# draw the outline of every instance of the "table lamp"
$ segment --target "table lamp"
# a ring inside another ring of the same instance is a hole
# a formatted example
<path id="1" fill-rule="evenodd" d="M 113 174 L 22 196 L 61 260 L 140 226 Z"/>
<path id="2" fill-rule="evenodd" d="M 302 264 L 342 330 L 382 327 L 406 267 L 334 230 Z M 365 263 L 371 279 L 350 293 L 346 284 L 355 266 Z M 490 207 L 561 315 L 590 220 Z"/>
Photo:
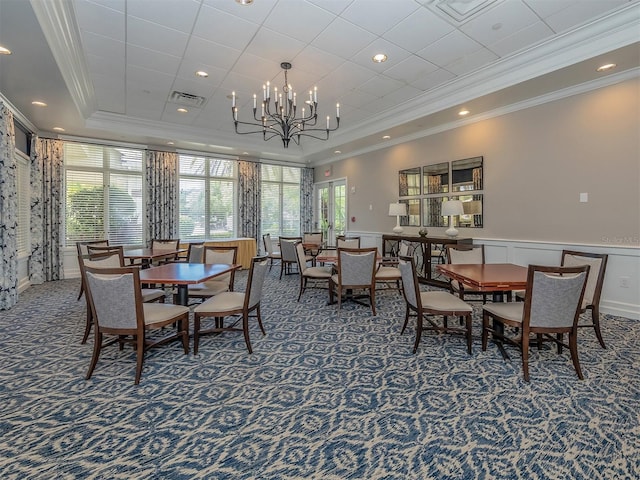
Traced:
<path id="1" fill-rule="evenodd" d="M 457 236 L 459 232 L 454 226 L 453 216 L 458 216 L 464 214 L 463 205 L 461 201 L 457 200 L 450 200 L 443 203 L 441 215 L 445 216 L 449 216 L 449 228 L 445 232 L 446 235 L 453 238 Z"/>
<path id="2" fill-rule="evenodd" d="M 400 216 L 404 216 L 407 215 L 407 211 L 406 204 L 402 203 L 391 203 L 389 206 L 389 211 L 388 216 L 396 216 L 397 220 L 396 226 L 393 228 L 393 232 L 399 234 L 403 232 L 403 228 L 400 225 Z"/>

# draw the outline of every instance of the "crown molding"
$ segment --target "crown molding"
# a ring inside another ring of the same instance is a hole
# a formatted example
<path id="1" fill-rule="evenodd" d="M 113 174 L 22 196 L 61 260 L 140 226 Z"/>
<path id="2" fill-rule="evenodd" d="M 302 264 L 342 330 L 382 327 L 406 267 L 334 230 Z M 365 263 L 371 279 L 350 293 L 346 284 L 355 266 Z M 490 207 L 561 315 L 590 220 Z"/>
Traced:
<path id="1" fill-rule="evenodd" d="M 94 91 L 82 50 L 79 31 L 71 2 L 63 0 L 30 0 L 31 5 L 63 78 L 78 110 L 85 119 L 97 110 Z"/>
<path id="2" fill-rule="evenodd" d="M 14 120 L 16 120 L 23 126 L 28 129 L 32 133 L 37 134 L 38 128 L 25 116 L 20 112 L 0 91 L 0 100 L 12 113 Z"/>

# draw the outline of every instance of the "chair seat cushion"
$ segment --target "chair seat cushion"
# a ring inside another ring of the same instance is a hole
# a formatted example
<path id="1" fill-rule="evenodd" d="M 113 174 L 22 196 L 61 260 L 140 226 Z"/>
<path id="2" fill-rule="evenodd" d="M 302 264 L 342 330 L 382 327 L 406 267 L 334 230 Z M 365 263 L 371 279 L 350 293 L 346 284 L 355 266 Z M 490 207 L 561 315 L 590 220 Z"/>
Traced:
<path id="1" fill-rule="evenodd" d="M 376 272 L 375 276 L 376 280 L 396 280 L 401 279 L 401 274 L 399 268 L 395 267 L 385 266 L 381 266 Z"/>
<path id="2" fill-rule="evenodd" d="M 172 319 L 185 313 L 189 313 L 189 307 L 171 304 L 151 303 L 144 303 L 143 306 L 145 321 L 146 326 L 164 322 Z"/>
<path id="3" fill-rule="evenodd" d="M 218 312 L 222 313 L 237 310 L 242 310 L 243 306 L 244 306 L 245 294 L 241 292 L 223 292 L 207 300 L 195 308 L 193 312 L 202 313 L 209 313 L 214 314 Z"/>
<path id="4" fill-rule="evenodd" d="M 304 276 L 314 278 L 330 278 L 332 274 L 332 268 L 324 266 L 317 266 L 315 267 L 307 267 L 304 271 Z"/>
<path id="5" fill-rule="evenodd" d="M 520 322 L 521 324 L 524 310 L 524 302 L 510 302 L 506 303 L 496 303 L 485 305 L 483 310 L 493 315 L 515 322 Z"/>
<path id="6" fill-rule="evenodd" d="M 148 302 L 156 300 L 161 298 L 165 296 L 164 290 L 159 289 L 143 288 L 142 290 L 141 288 L 143 302 Z"/>
<path id="7" fill-rule="evenodd" d="M 429 291 L 427 292 L 421 292 L 420 296 L 423 308 L 433 310 L 452 312 L 452 311 L 459 312 L 472 312 L 472 307 L 458 297 L 448 292 L 440 291 Z"/>

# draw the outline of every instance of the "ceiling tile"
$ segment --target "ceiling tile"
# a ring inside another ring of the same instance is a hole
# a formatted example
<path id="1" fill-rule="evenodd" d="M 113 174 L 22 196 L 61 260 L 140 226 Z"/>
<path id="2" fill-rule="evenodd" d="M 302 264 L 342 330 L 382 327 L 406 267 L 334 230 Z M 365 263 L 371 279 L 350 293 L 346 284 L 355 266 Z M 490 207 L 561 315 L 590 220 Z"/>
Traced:
<path id="1" fill-rule="evenodd" d="M 422 91 L 427 91 L 445 83 L 457 77 L 452 73 L 442 68 L 435 71 L 420 77 L 410 84 Z"/>
<path id="2" fill-rule="evenodd" d="M 193 28 L 200 6 L 199 2 L 194 1 L 176 0 L 162 0 L 151 6 L 149 0 L 126 0 L 127 15 L 139 18 L 169 28 L 185 33 L 190 34 Z"/>
<path id="3" fill-rule="evenodd" d="M 409 101 L 422 93 L 419 89 L 408 85 L 404 85 L 391 91 L 378 100 L 377 103 L 381 110 L 392 108 Z"/>
<path id="4" fill-rule="evenodd" d="M 127 48 L 127 66 L 131 66 L 131 65 L 167 74 L 176 75 L 180 62 L 180 57 L 165 54 L 133 45 L 129 45 Z"/>
<path id="5" fill-rule="evenodd" d="M 214 66 L 223 69 L 230 69 L 238 59 L 242 51 L 195 36 L 191 36 L 183 56 L 195 63 L 200 62 L 204 65 Z"/>
<path id="6" fill-rule="evenodd" d="M 85 1 L 81 1 L 74 4 L 79 26 L 81 31 L 94 33 L 102 36 L 122 41 L 125 41 L 125 17 L 124 13 L 104 6 Z"/>
<path id="7" fill-rule="evenodd" d="M 474 52 L 480 49 L 481 45 L 471 39 L 462 32 L 455 30 L 439 40 L 433 43 L 429 46 L 417 52 L 418 55 L 430 62 L 442 67 L 449 64 L 458 59 Z"/>
<path id="8" fill-rule="evenodd" d="M 380 75 L 376 75 L 358 87 L 357 90 L 380 97 L 387 95 L 393 91 L 399 89 L 403 86 L 402 82 Z"/>
<path id="9" fill-rule="evenodd" d="M 350 4 L 354 0 L 305 0 L 310 3 L 314 4 L 319 7 L 337 15 L 341 14 Z"/>
<path id="10" fill-rule="evenodd" d="M 382 0 L 356 0 L 342 12 L 341 17 L 377 35 L 381 35 L 391 28 L 398 22 L 404 19 L 420 7 L 412 0 L 394 0 L 392 4 L 388 1 Z"/>
<path id="11" fill-rule="evenodd" d="M 380 72 L 395 65 L 410 56 L 410 52 L 382 38 L 378 38 L 351 57 L 351 61 L 371 70 L 375 72 Z M 376 63 L 372 60 L 373 56 L 380 53 L 387 55 L 387 60 L 382 63 Z"/>
<path id="12" fill-rule="evenodd" d="M 426 75 L 437 70 L 437 66 L 415 55 L 412 55 L 383 72 L 386 76 L 409 84 Z"/>
<path id="13" fill-rule="evenodd" d="M 183 55 L 187 45 L 188 39 L 188 35 L 184 33 L 133 17 L 127 17 L 127 44 L 136 46 L 178 57 Z"/>
<path id="14" fill-rule="evenodd" d="M 124 64 L 125 60 L 125 57 L 126 44 L 122 41 L 88 32 L 83 32 L 81 38 L 86 53 L 100 58 L 111 59 L 112 61 Z"/>
<path id="15" fill-rule="evenodd" d="M 226 18 L 233 20 L 233 18 L 245 20 L 257 24 L 262 24 L 278 2 L 278 0 L 260 0 L 248 5 L 242 5 L 232 0 L 203 0 L 202 5 L 207 8 L 212 7 L 217 10 L 222 11 L 233 16 Z"/>
<path id="16" fill-rule="evenodd" d="M 608 0 L 604 1 L 585 1 L 577 2 L 570 8 L 561 10 L 545 18 L 545 22 L 557 33 L 563 32 L 573 27 L 580 25 L 594 17 L 602 14 L 622 4 L 630 3 L 629 0 Z"/>
<path id="17" fill-rule="evenodd" d="M 200 10 L 193 32 L 193 35 L 224 45 L 240 50 L 244 50 L 259 28 L 259 25 L 234 16 L 220 10 L 203 5 Z M 227 2 L 230 4 L 239 5 L 234 2 Z"/>
<path id="18" fill-rule="evenodd" d="M 424 8 L 420 8 L 385 33 L 382 37 L 408 50 L 414 52 L 422 49 L 454 30 L 455 28 L 432 12 Z"/>
<path id="19" fill-rule="evenodd" d="M 305 47 L 304 43 L 291 37 L 286 36 L 272 30 L 265 28 L 261 28 L 246 48 L 246 52 L 256 56 L 271 60 L 277 65 L 284 61 L 291 61 Z"/>
<path id="20" fill-rule="evenodd" d="M 372 42 L 376 37 L 372 34 L 361 28 L 344 20 L 337 18 L 322 32 L 313 40 L 312 45 L 329 53 L 348 59 L 353 55 Z"/>
<path id="21" fill-rule="evenodd" d="M 310 73 L 319 78 L 321 78 L 337 68 L 345 61 L 343 58 L 324 51 L 310 45 L 308 45 L 297 55 L 292 63 L 294 68 L 298 70 Z"/>
<path id="22" fill-rule="evenodd" d="M 264 22 L 264 26 L 279 33 L 296 39 L 303 42 L 308 43 L 312 40 L 335 19 L 335 15 L 323 10 L 312 4 L 298 0 L 280 0 L 276 5 Z M 310 18 L 312 21 L 305 21 Z"/>
<path id="23" fill-rule="evenodd" d="M 489 50 L 483 47 L 478 50 L 468 53 L 450 63 L 444 66 L 447 70 L 459 76 L 469 73 L 489 63 L 498 59 L 498 56 Z"/>
<path id="24" fill-rule="evenodd" d="M 530 47 L 552 36 L 554 32 L 543 22 L 538 22 L 521 30 L 490 45 L 488 48 L 502 58 L 527 47 Z"/>

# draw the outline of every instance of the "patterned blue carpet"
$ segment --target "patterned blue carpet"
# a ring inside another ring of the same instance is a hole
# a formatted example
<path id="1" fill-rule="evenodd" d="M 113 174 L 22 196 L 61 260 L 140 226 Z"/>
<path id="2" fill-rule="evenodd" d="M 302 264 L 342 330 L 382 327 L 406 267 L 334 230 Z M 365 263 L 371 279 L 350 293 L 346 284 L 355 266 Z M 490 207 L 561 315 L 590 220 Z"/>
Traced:
<path id="1" fill-rule="evenodd" d="M 268 278 L 263 305 L 266 338 L 252 325 L 253 355 L 248 355 L 241 334 L 227 333 L 202 338 L 199 356 L 185 356 L 177 342 L 148 352 L 140 386 L 134 386 L 134 355 L 130 347 L 121 352 L 114 346 L 104 350 L 92 379 L 84 381 L 93 344 L 81 345 L 85 300 L 76 301 L 79 280 L 66 280 L 33 287 L 21 294 L 19 304 L 7 312 L 0 312 L 0 479 L 445 479 L 510 478 L 517 479 L 640 479 L 640 322 L 611 316 L 603 317 L 604 337 L 610 349 L 601 350 L 592 331 L 581 331 L 579 345 L 585 381 L 578 381 L 566 350 L 559 357 L 554 350 L 532 351 L 530 384 L 523 382 L 518 350 L 509 350 L 514 360 L 505 362 L 493 344 L 485 353 L 480 350 L 478 306 L 476 310 L 473 356 L 467 355 L 462 336 L 424 334 L 417 354 L 411 354 L 415 331 L 399 335 L 405 307 L 397 292 L 385 292 L 378 297 L 378 315 L 373 317 L 368 308 L 346 303 L 340 316 L 326 304 L 327 291 L 310 290 L 297 302 L 298 277 L 290 275 L 279 282 L 275 269 Z M 246 274 L 238 276 L 237 290 L 242 290 Z"/>

